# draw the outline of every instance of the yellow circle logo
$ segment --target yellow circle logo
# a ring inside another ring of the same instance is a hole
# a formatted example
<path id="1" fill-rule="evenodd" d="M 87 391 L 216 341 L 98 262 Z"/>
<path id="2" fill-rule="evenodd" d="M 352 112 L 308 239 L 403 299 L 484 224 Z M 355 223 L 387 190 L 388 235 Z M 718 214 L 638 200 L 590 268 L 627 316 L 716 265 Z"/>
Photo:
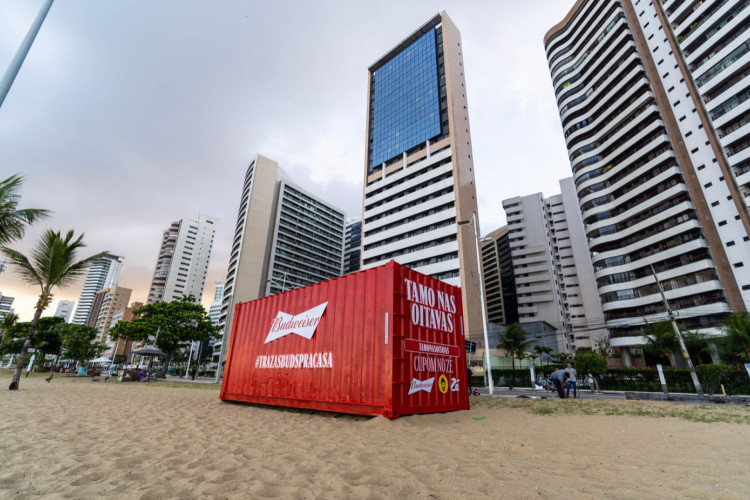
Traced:
<path id="1" fill-rule="evenodd" d="M 439 389 L 441 393 L 446 394 L 448 390 L 448 380 L 444 373 L 438 378 Z"/>

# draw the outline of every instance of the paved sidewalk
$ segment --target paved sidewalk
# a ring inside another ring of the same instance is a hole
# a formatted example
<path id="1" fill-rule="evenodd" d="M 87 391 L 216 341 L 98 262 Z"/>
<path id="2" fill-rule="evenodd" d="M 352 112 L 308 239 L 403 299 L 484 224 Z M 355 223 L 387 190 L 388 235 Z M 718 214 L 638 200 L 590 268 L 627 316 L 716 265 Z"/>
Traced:
<path id="1" fill-rule="evenodd" d="M 515 388 L 511 391 L 506 387 L 499 387 L 495 386 L 493 397 L 503 397 L 510 398 L 522 396 L 529 397 L 544 398 L 548 398 L 546 391 L 541 389 L 535 391 L 530 388 Z M 579 391 L 579 398 L 584 399 L 625 399 L 625 393 L 618 391 L 606 391 L 597 393 L 593 393 L 588 389 Z M 480 396 L 489 396 L 489 389 L 486 387 L 480 387 Z"/>
<path id="2" fill-rule="evenodd" d="M 198 383 L 201 384 L 215 384 L 215 377 L 206 377 L 202 378 L 198 377 L 194 380 L 189 377 L 184 378 L 180 376 L 167 375 L 166 380 L 170 382 Z"/>

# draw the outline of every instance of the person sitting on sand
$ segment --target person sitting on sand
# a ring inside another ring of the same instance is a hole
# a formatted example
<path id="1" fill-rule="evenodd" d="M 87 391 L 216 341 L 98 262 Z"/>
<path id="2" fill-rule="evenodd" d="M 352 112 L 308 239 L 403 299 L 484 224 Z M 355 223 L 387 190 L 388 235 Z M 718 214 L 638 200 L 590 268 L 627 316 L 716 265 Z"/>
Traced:
<path id="1" fill-rule="evenodd" d="M 566 397 L 564 392 L 563 387 L 570 375 L 569 373 L 562 369 L 560 369 L 555 371 L 550 375 L 550 379 L 553 383 L 557 391 L 559 398 L 563 399 Z"/>

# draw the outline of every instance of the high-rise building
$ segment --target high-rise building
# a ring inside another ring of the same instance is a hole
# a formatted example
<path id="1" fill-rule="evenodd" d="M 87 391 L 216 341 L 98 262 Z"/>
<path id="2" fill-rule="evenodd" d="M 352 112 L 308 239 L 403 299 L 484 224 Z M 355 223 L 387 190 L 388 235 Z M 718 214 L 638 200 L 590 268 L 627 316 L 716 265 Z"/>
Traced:
<path id="1" fill-rule="evenodd" d="M 126 308 L 132 292 L 129 288 L 116 286 L 100 290 L 96 295 L 86 325 L 95 328 L 100 333 L 97 342 L 104 343 L 108 343 L 108 332 L 112 325 L 114 315 Z"/>
<path id="2" fill-rule="evenodd" d="M 652 322 L 665 319 L 666 313 L 652 270 L 653 266 L 680 321 L 690 328 L 710 332 L 730 312 L 745 312 L 750 304 L 750 218 L 747 211 L 750 128 L 747 124 L 750 57 L 746 36 L 750 13 L 743 2 L 712 1 L 578 0 L 564 20 L 547 33 L 544 42 L 572 170 L 607 327 L 612 331 L 612 345 L 621 349 L 624 362 L 629 363 L 629 348 L 642 342 L 641 332 Z"/>
<path id="3" fill-rule="evenodd" d="M 12 305 L 14 301 L 14 297 L 4 295 L 0 291 L 0 321 L 6 314 L 10 314 L 14 313 L 14 309 L 13 309 Z"/>
<path id="4" fill-rule="evenodd" d="M 97 292 L 105 288 L 113 287 L 117 285 L 120 271 L 124 257 L 110 254 L 94 261 L 89 268 L 73 319 L 71 323 L 78 324 L 86 324 L 88 320 Z"/>
<path id="5" fill-rule="evenodd" d="M 169 302 L 182 296 L 191 295 L 195 297 L 196 302 L 200 302 L 202 296 L 215 233 L 215 219 L 207 216 L 200 216 L 197 220 L 189 219 L 184 219 L 174 222 L 164 233 L 147 301 L 148 304 L 163 301 Z"/>
<path id="6" fill-rule="evenodd" d="M 508 226 L 504 226 L 487 234 L 482 240 L 482 251 L 484 288 L 488 322 L 504 325 L 518 322 L 517 302 L 511 254 L 508 238 Z"/>
<path id="7" fill-rule="evenodd" d="M 127 338 L 122 338 L 115 341 L 107 339 L 106 342 L 110 349 L 102 354 L 113 359 L 113 356 L 120 355 L 129 356 L 133 348 L 134 340 Z M 113 328 L 119 321 L 126 322 L 132 321 L 134 316 L 133 311 L 143 306 L 143 302 L 133 302 L 131 305 L 113 314 L 109 328 Z"/>
<path id="8" fill-rule="evenodd" d="M 56 310 L 53 317 L 58 317 L 63 318 L 66 323 L 70 321 L 75 305 L 75 301 L 67 300 L 59 300 Z"/>
<path id="9" fill-rule="evenodd" d="M 469 338 L 482 339 L 482 325 L 475 237 L 472 226 L 460 228 L 456 222 L 473 219 L 477 211 L 470 129 L 469 125 L 461 38 L 458 29 L 443 11 L 435 16 L 369 67 L 366 148 L 362 236 L 363 243 L 362 258 L 363 269 L 374 267 L 393 259 L 406 266 L 463 288 L 463 305 L 464 329 Z"/>
<path id="10" fill-rule="evenodd" d="M 220 320 L 222 303 L 224 292 L 225 282 L 221 280 L 215 281 L 215 292 L 213 300 L 210 305 L 208 314 L 211 321 L 214 325 L 218 325 Z"/>
<path id="11" fill-rule="evenodd" d="M 240 206 L 226 279 L 219 323 L 224 333 L 221 344 L 214 345 L 214 360 L 219 363 L 219 376 L 222 368 L 220 362 L 225 354 L 231 325 L 234 304 L 327 280 L 341 275 L 343 270 L 344 229 L 345 219 L 344 212 L 297 186 L 275 161 L 257 154 L 247 169 L 240 199 Z"/>
<path id="12" fill-rule="evenodd" d="M 556 333 L 556 348 L 563 352 L 571 352 L 580 347 L 592 347 L 592 339 L 609 335 L 603 327 L 603 315 L 597 292 L 590 256 L 586 244 L 583 226 L 572 179 L 561 180 L 561 194 L 545 198 L 539 193 L 522 197 L 516 197 L 503 201 L 508 223 L 508 239 L 511 252 L 518 307 L 519 322 L 522 326 L 541 322 L 551 326 Z"/>
<path id="13" fill-rule="evenodd" d="M 351 218 L 346 220 L 344 243 L 344 268 L 343 273 L 347 274 L 358 271 L 361 265 L 361 239 L 362 225 L 361 218 Z"/>

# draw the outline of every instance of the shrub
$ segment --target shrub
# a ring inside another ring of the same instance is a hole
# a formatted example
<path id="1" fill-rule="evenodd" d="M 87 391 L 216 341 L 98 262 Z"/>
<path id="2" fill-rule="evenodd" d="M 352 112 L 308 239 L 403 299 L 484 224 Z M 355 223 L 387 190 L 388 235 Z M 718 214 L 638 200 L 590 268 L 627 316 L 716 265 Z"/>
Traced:
<path id="1" fill-rule="evenodd" d="M 696 372 L 704 389 L 708 394 L 713 395 L 716 389 L 721 382 L 723 376 L 725 375 L 726 371 L 723 365 L 719 364 L 701 364 L 696 367 Z"/>

